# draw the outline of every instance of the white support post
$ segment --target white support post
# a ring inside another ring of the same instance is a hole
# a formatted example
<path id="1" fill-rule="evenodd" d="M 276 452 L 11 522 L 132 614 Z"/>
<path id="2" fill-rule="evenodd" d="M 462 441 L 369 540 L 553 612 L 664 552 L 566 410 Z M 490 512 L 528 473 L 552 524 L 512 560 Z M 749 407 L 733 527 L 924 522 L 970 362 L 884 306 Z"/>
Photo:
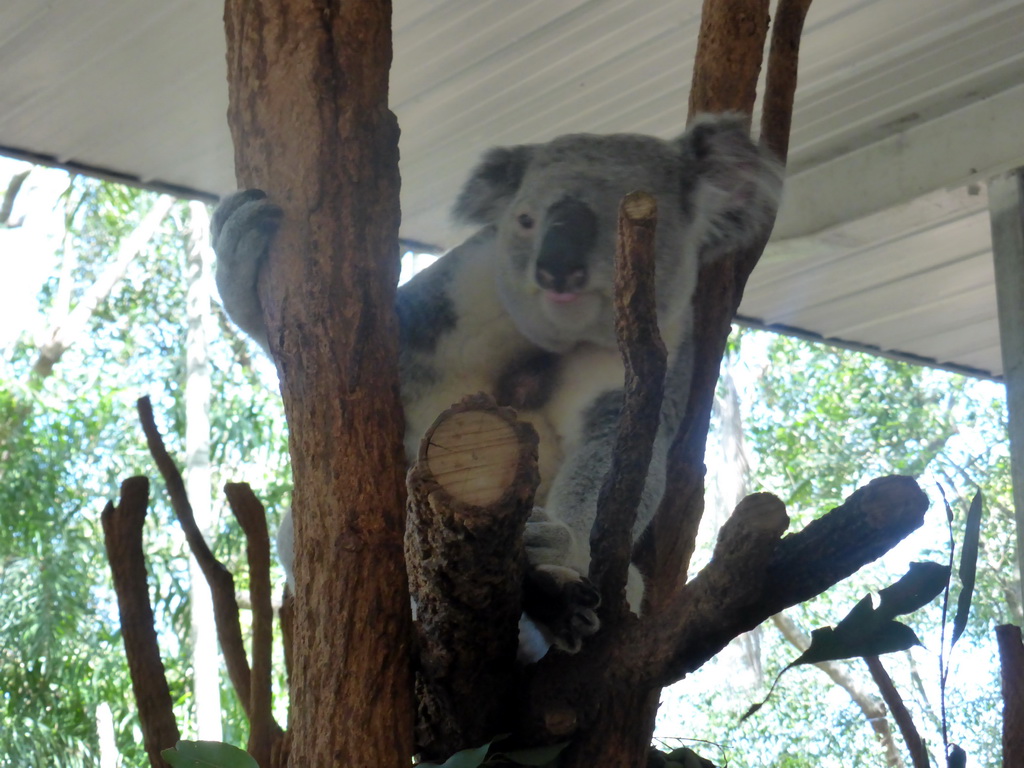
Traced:
<path id="1" fill-rule="evenodd" d="M 1008 405 L 1011 466 L 1017 536 L 1018 577 L 1024 585 L 1024 167 L 990 179 L 988 188 L 1000 336 Z"/>

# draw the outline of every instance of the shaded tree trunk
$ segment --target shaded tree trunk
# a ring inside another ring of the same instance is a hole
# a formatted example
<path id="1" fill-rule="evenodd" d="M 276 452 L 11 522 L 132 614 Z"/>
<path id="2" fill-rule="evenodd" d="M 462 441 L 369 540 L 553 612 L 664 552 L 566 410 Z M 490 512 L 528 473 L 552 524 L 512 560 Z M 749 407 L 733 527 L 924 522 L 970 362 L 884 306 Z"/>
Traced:
<path id="1" fill-rule="evenodd" d="M 999 650 L 1001 670 L 1001 688 L 1004 705 L 1003 716 L 1003 750 L 1004 768 L 1024 768 L 1024 647 L 1020 628 L 1012 625 L 1002 625 L 995 628 Z"/>
<path id="2" fill-rule="evenodd" d="M 263 188 L 284 209 L 283 221 L 259 285 L 271 349 L 277 364 L 290 434 L 296 562 L 294 662 L 291 678 L 292 765 L 362 765 L 406 767 L 413 750 L 414 713 L 409 656 L 409 597 L 403 558 L 404 486 L 403 422 L 398 391 L 395 292 L 399 270 L 398 231 L 398 127 L 386 104 L 391 53 L 390 4 L 383 0 L 351 0 L 342 4 L 296 0 L 227 0 L 225 11 L 228 51 L 230 117 L 239 186 Z"/>

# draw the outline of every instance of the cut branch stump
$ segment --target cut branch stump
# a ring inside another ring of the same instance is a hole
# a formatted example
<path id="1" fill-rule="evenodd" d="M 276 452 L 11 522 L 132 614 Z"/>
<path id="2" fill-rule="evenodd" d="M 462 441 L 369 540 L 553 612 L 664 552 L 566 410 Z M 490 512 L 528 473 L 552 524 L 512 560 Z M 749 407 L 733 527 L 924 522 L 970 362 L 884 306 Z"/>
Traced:
<path id="1" fill-rule="evenodd" d="M 490 397 L 476 394 L 445 411 L 423 437 L 418 459 L 408 476 L 409 501 L 405 548 L 411 591 L 416 608 L 418 726 L 417 743 L 425 757 L 441 757 L 490 740 L 507 723 L 510 698 L 516 672 L 515 662 L 525 560 L 522 539 L 538 482 L 536 434 L 530 425 L 516 421 L 513 410 L 497 407 Z"/>

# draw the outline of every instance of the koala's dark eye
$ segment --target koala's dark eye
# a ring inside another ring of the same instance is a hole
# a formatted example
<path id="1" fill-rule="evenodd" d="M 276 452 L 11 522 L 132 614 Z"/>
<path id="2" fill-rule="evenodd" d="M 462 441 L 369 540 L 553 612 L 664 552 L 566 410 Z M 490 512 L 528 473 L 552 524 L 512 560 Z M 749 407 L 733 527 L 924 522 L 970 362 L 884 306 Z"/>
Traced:
<path id="1" fill-rule="evenodd" d="M 517 221 L 520 226 L 521 227 L 526 230 L 531 230 L 534 226 L 534 219 L 528 214 L 524 213 L 517 216 Z"/>

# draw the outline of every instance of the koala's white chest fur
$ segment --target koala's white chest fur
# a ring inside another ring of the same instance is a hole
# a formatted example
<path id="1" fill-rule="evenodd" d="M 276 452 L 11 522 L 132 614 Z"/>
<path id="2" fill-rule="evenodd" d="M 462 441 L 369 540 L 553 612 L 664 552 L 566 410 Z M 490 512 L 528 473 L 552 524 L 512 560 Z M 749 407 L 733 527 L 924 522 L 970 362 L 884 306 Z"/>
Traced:
<path id="1" fill-rule="evenodd" d="M 439 335 L 432 350 L 421 355 L 422 362 L 429 366 L 432 375 L 429 385 L 402 389 L 406 422 L 405 448 L 410 464 L 416 458 L 423 435 L 440 414 L 465 396 L 482 392 L 494 395 L 499 388 L 501 375 L 516 358 L 525 358 L 538 349 L 519 332 L 501 303 L 496 290 L 494 260 L 490 241 L 484 240 L 484 247 L 465 248 L 444 257 L 458 259 L 457 266 L 443 287 L 443 305 L 451 311 L 455 324 L 451 331 Z M 539 437 L 538 457 L 541 483 L 537 493 L 538 503 L 542 503 L 548 488 L 561 463 L 563 452 L 559 429 L 553 422 L 551 408 L 519 408 L 518 417 L 533 426 Z"/>

